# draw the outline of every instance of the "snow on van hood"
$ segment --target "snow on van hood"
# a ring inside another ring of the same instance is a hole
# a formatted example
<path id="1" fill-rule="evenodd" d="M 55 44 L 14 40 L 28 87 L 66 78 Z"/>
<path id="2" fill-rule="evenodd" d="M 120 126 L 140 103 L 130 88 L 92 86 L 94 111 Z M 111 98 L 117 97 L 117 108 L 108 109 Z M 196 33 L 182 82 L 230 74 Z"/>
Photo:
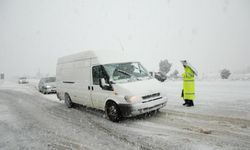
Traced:
<path id="1" fill-rule="evenodd" d="M 128 96 L 143 96 L 152 94 L 161 92 L 160 90 L 162 86 L 162 84 L 158 81 L 155 79 L 148 79 L 139 81 L 125 83 L 115 84 L 113 85 L 114 89 L 114 91 L 121 95 Z"/>

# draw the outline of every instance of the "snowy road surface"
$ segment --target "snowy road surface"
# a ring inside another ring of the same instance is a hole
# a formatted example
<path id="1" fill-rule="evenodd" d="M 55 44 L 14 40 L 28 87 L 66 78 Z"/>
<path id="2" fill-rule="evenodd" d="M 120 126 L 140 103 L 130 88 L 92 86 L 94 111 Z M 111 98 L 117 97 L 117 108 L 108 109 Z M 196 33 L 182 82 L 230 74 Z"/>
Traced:
<path id="1" fill-rule="evenodd" d="M 182 102 L 180 98 L 181 82 L 177 81 L 166 82 L 162 84 L 165 88 L 161 90 L 168 94 L 169 101 L 167 106 L 158 113 L 151 116 L 141 116 L 124 120 L 119 123 L 114 123 L 106 119 L 103 112 L 90 109 L 80 106 L 70 109 L 66 108 L 64 103 L 59 101 L 54 94 L 48 95 L 43 95 L 38 92 L 36 87 L 33 83 L 21 85 L 8 81 L 1 81 L 0 86 L 0 149 L 8 150 L 19 149 L 58 149 L 62 150 L 71 149 L 94 149 L 115 150 L 119 149 L 123 150 L 134 149 L 152 150 L 181 149 L 226 149 L 250 149 L 250 82 L 236 81 L 213 81 L 209 82 L 201 81 L 197 82 L 197 99 L 193 108 L 187 108 L 182 106 Z"/>

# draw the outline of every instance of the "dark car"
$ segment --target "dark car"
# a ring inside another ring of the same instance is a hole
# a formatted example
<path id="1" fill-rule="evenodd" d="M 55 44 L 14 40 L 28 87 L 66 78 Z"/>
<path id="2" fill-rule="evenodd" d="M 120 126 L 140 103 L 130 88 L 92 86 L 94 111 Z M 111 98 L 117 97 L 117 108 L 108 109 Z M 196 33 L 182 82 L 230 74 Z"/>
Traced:
<path id="1" fill-rule="evenodd" d="M 44 94 L 55 93 L 56 93 L 56 77 L 47 77 L 45 78 L 41 78 L 39 83 L 38 86 L 39 91 Z"/>
<path id="2" fill-rule="evenodd" d="M 162 82 L 164 82 L 167 78 L 168 77 L 161 72 L 150 72 L 151 76 Z"/>
<path id="3" fill-rule="evenodd" d="M 155 78 L 160 81 L 163 82 L 167 79 L 167 76 L 160 72 L 158 72 L 155 74 Z"/>

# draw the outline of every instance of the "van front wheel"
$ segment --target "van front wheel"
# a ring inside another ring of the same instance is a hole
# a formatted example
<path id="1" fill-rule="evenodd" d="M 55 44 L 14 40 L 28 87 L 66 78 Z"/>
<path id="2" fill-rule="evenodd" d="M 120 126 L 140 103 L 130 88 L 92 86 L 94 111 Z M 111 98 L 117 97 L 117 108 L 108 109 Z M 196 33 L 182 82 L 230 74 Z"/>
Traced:
<path id="1" fill-rule="evenodd" d="M 106 106 L 106 114 L 109 119 L 114 122 L 116 122 L 120 121 L 121 117 L 121 114 L 119 108 L 116 103 L 112 102 L 108 102 Z"/>
<path id="2" fill-rule="evenodd" d="M 69 95 L 67 94 L 65 94 L 65 103 L 68 108 L 72 108 L 73 104 Z"/>

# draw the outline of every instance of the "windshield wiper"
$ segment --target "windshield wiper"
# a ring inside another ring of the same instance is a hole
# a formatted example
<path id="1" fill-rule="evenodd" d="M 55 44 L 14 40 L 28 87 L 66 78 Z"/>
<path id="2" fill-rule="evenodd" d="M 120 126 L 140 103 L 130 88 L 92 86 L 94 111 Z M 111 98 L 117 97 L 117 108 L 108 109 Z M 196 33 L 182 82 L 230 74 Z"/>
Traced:
<path id="1" fill-rule="evenodd" d="M 136 80 L 139 80 L 136 76 L 125 71 L 118 69 L 117 71 L 124 74 L 129 76 L 132 77 L 136 78 Z"/>
<path id="2" fill-rule="evenodd" d="M 131 77 L 133 75 L 129 73 L 119 69 L 117 71 L 126 75 L 130 76 Z"/>

